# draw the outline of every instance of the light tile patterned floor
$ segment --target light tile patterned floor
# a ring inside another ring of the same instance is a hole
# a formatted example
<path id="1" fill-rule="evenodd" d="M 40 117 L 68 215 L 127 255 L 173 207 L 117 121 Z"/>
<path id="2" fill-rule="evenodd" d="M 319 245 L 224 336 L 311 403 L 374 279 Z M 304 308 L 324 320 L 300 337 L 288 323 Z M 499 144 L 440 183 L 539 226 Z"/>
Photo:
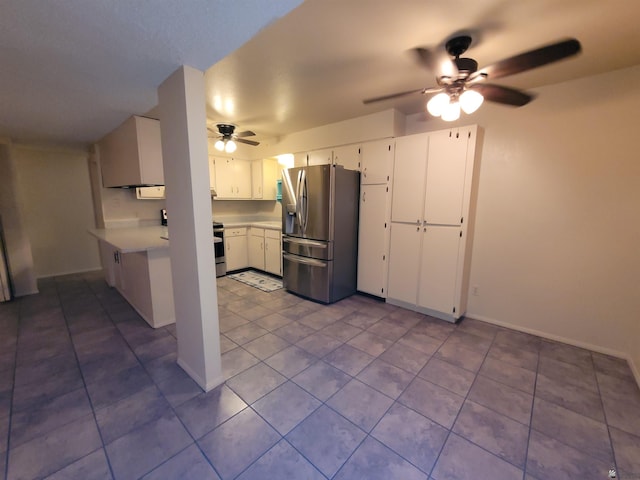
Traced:
<path id="1" fill-rule="evenodd" d="M 453 325 L 357 295 L 328 307 L 307 301 L 280 290 L 268 294 L 226 278 L 218 279 L 221 339 L 225 384 L 206 394 L 176 365 L 175 326 L 152 330 L 113 289 L 108 288 L 98 273 L 51 278 L 40 283 L 41 293 L 0 305 L 0 479 L 106 479 L 368 479 L 498 480 L 605 479 L 612 467 L 622 479 L 640 479 L 640 393 L 624 361 L 471 320 Z"/>

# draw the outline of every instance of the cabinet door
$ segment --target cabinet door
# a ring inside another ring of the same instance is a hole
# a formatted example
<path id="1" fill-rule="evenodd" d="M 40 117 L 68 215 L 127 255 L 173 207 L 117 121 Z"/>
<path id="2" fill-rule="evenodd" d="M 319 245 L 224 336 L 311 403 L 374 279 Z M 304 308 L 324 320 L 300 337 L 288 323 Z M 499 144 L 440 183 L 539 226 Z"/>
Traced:
<path id="1" fill-rule="evenodd" d="M 214 157 L 210 156 L 209 157 L 209 173 L 210 185 L 210 189 L 215 190 L 216 188 L 216 183 L 215 168 Z"/>
<path id="2" fill-rule="evenodd" d="M 354 170 L 360 170 L 360 145 L 347 145 L 334 148 L 333 153 L 333 160 L 334 164 L 343 166 L 345 169 Z"/>
<path id="3" fill-rule="evenodd" d="M 279 166 L 277 160 L 273 159 L 259 159 L 251 161 L 252 195 L 252 199 L 272 200 L 276 200 L 277 190 L 276 183 L 279 176 Z"/>
<path id="4" fill-rule="evenodd" d="M 363 143 L 361 147 L 361 184 L 379 184 L 388 182 L 393 168 L 394 149 L 393 140 L 383 140 Z"/>
<path id="5" fill-rule="evenodd" d="M 234 198 L 245 199 L 250 199 L 252 194 L 251 190 L 252 186 L 251 175 L 251 162 L 246 160 L 236 159 L 232 159 L 233 179 L 235 186 L 235 193 Z"/>
<path id="6" fill-rule="evenodd" d="M 461 221 L 465 184 L 468 135 L 466 131 L 461 133 L 457 130 L 450 130 L 430 133 L 427 162 L 426 183 L 426 188 L 424 204 L 424 217 L 426 222 L 430 224 L 451 225 L 459 225 Z"/>
<path id="7" fill-rule="evenodd" d="M 420 250 L 422 236 L 420 227 L 408 224 L 392 223 L 391 226 L 388 279 L 388 297 L 413 305 L 417 303 L 417 298 Z"/>
<path id="8" fill-rule="evenodd" d="M 265 270 L 265 259 L 264 242 L 264 238 L 262 234 L 259 235 L 252 232 L 248 239 L 248 254 L 249 266 L 261 270 Z"/>
<path id="9" fill-rule="evenodd" d="M 313 151 L 308 153 L 308 166 L 319 165 L 323 165 L 332 164 L 332 149 L 325 149 L 321 150 Z"/>
<path id="10" fill-rule="evenodd" d="M 226 239 L 226 248 L 225 253 L 227 266 L 227 270 L 230 271 L 237 270 L 248 266 L 247 243 L 247 235 L 240 236 L 228 237 Z"/>
<path id="11" fill-rule="evenodd" d="M 428 226 L 423 228 L 421 264 L 418 300 L 418 306 L 452 315 L 453 308 L 456 304 L 456 286 L 457 278 L 461 228 L 453 226 Z"/>
<path id="12" fill-rule="evenodd" d="M 384 273 L 384 267 L 386 260 L 385 243 L 386 235 L 386 221 L 387 185 L 365 185 L 361 186 L 360 199 L 358 247 L 357 290 L 381 297 L 385 297 L 384 286 L 385 282 Z"/>
<path id="13" fill-rule="evenodd" d="M 273 238 L 269 236 L 265 236 L 265 270 L 270 273 L 281 276 L 282 275 L 281 268 L 282 251 L 280 233 L 278 232 L 277 238 Z"/>
<path id="14" fill-rule="evenodd" d="M 294 154 L 294 158 L 293 167 L 300 167 L 307 166 L 308 164 L 308 156 L 306 152 L 302 153 L 300 153 Z"/>
<path id="15" fill-rule="evenodd" d="M 262 159 L 251 161 L 252 197 L 254 199 L 263 199 L 263 170 Z"/>
<path id="16" fill-rule="evenodd" d="M 233 168 L 232 159 L 217 157 L 214 160 L 214 170 L 216 190 L 218 198 L 222 199 L 235 197 L 235 186 L 233 180 Z"/>
<path id="17" fill-rule="evenodd" d="M 429 139 L 428 134 L 420 134 L 397 138 L 396 143 L 393 176 L 393 189 L 392 212 L 392 222 L 421 223 L 422 217 L 427 151 Z"/>
<path id="18" fill-rule="evenodd" d="M 121 125 L 99 141 L 101 167 L 103 186 L 108 187 L 115 187 L 135 185 L 163 185 L 164 181 L 160 129 L 159 121 L 136 116 L 132 116 Z"/>

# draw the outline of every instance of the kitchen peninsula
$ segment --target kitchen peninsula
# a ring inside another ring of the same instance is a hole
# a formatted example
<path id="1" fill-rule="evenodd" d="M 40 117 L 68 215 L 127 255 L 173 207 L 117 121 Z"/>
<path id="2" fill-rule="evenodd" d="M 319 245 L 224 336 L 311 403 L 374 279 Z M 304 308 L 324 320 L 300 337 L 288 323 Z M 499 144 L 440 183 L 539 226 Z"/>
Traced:
<path id="1" fill-rule="evenodd" d="M 175 322 L 171 268 L 169 252 L 169 227 L 156 225 L 119 228 L 90 229 L 89 233 L 97 238 L 106 281 L 110 287 L 115 287 L 152 328 L 158 328 Z M 231 271 L 251 267 L 281 276 L 281 222 L 274 219 L 241 219 L 237 217 L 225 218 L 227 261 Z"/>
<path id="2" fill-rule="evenodd" d="M 175 317 L 168 237 L 168 228 L 163 226 L 141 227 L 102 229 L 90 229 L 89 232 L 99 240 L 99 248 L 106 280 L 109 286 L 115 287 L 152 328 L 158 328 L 175 322 Z"/>

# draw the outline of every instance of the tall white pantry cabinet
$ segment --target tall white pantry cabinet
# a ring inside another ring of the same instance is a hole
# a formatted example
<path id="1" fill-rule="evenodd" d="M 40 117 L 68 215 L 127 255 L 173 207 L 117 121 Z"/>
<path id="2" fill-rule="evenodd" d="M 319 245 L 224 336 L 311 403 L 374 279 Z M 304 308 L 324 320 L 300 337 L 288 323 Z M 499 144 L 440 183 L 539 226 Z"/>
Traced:
<path id="1" fill-rule="evenodd" d="M 472 224 L 470 212 L 473 197 L 474 171 L 478 133 L 477 125 L 396 138 L 390 236 L 387 302 L 454 322 L 466 311 L 472 232 Z"/>
<path id="2" fill-rule="evenodd" d="M 394 149 L 394 139 L 384 139 L 363 143 L 360 148 L 360 158 L 361 182 L 360 191 L 358 253 L 359 257 L 357 273 L 357 290 L 367 293 L 383 298 L 387 296 L 386 285 L 388 258 L 391 194 L 391 177 L 393 169 Z"/>

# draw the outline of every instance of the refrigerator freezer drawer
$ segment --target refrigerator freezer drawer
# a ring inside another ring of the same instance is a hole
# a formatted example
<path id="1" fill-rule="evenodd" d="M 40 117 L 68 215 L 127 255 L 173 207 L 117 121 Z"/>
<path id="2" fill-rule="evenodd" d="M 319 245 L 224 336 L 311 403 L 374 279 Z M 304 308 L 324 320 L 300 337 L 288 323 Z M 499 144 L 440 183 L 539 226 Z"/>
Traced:
<path id="1" fill-rule="evenodd" d="M 288 236 L 283 237 L 283 252 L 306 257 L 310 257 L 315 259 L 328 260 L 333 260 L 333 242 L 313 240 Z"/>
<path id="2" fill-rule="evenodd" d="M 287 253 L 283 253 L 283 284 L 284 288 L 292 292 L 323 303 L 332 303 L 331 280 L 333 276 L 333 262 L 304 257 Z"/>

